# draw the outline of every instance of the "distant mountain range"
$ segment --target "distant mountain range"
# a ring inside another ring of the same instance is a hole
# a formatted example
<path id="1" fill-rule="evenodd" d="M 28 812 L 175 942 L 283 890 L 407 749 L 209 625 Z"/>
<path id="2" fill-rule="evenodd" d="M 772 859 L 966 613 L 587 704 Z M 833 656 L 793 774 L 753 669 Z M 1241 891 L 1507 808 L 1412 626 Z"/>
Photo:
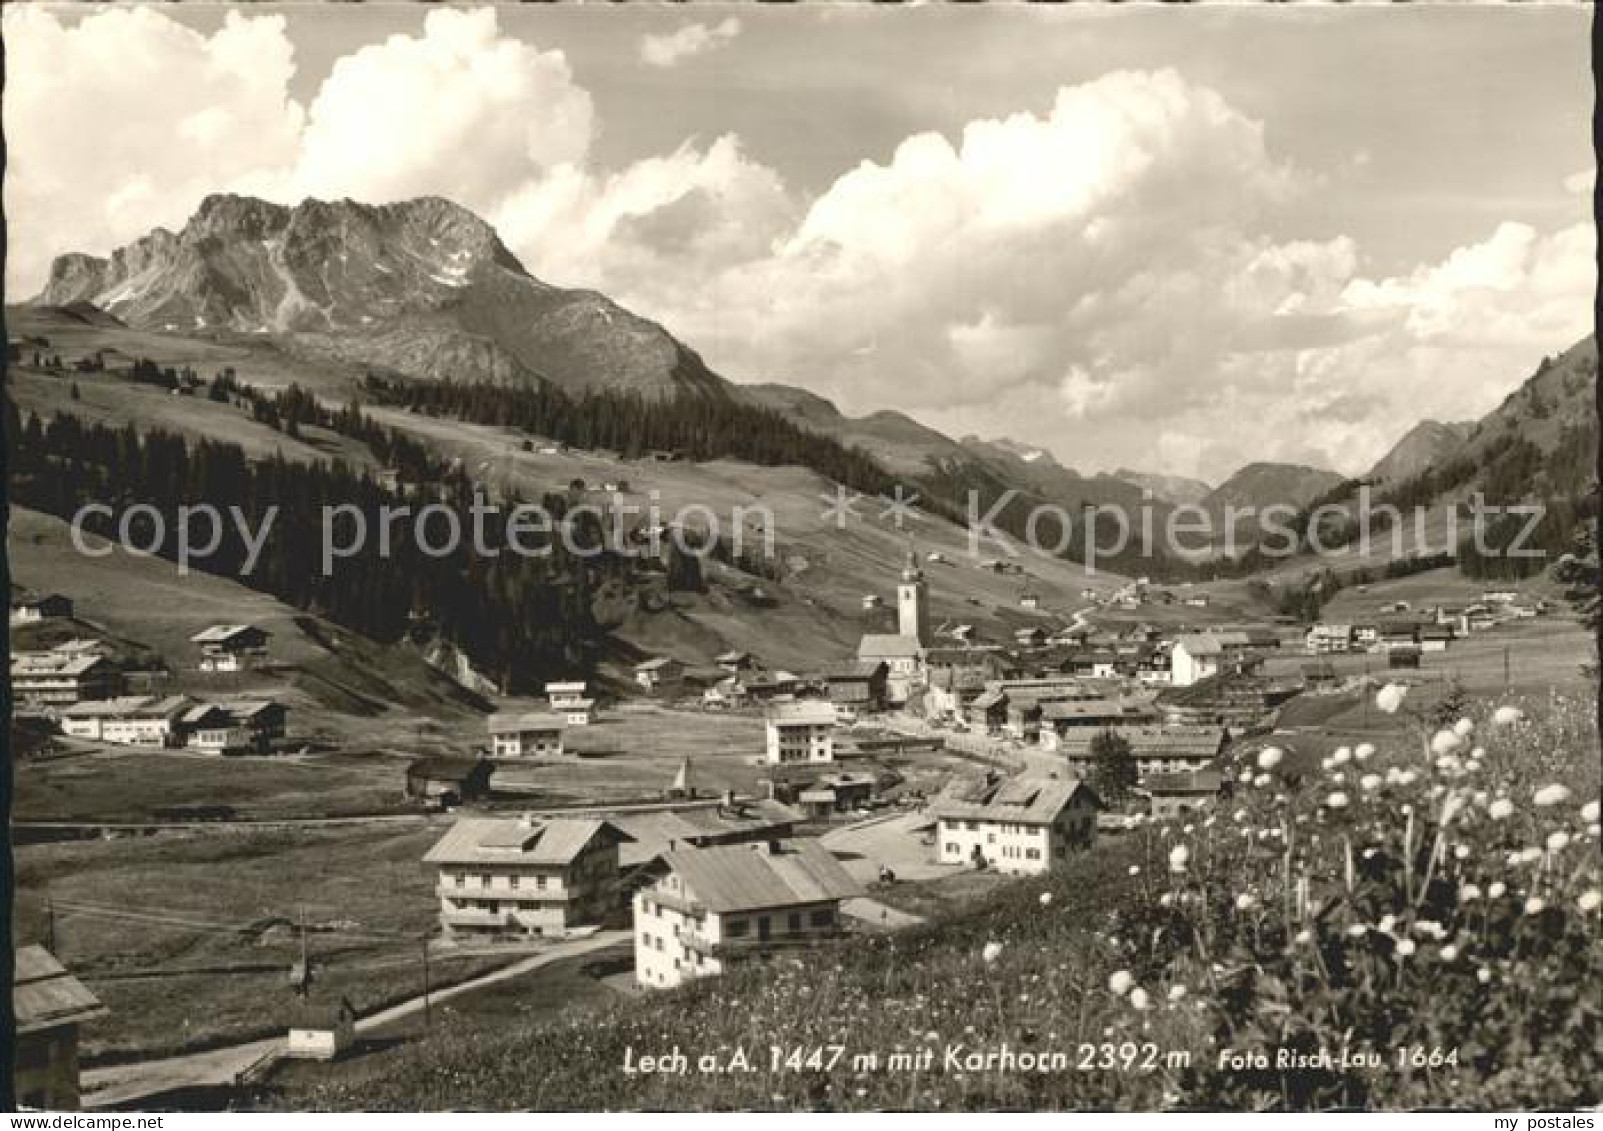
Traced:
<path id="1" fill-rule="evenodd" d="M 1196 479 L 1128 470 L 1088 475 L 1063 466 L 1043 449 L 1005 439 L 953 438 L 893 410 L 850 418 L 824 397 L 786 384 L 734 385 L 666 330 L 596 292 L 555 287 L 530 275 L 484 220 L 445 199 L 430 197 L 381 206 L 308 200 L 292 208 L 237 195 L 212 195 L 177 233 L 160 228 L 102 258 L 77 253 L 59 256 L 36 303 L 76 320 L 115 319 L 135 329 L 196 337 L 245 337 L 269 341 L 286 355 L 415 378 L 552 384 L 573 393 L 605 389 L 653 396 L 682 394 L 737 399 L 779 411 L 806 428 L 863 449 L 898 477 L 939 479 L 949 488 L 971 484 L 993 493 L 1011 488 L 1073 510 L 1094 504 L 1139 508 L 1150 495 L 1160 512 L 1185 502 L 1219 514 L 1227 507 L 1305 506 L 1345 481 L 1333 471 L 1292 464 L 1252 462 L 1215 487 Z M 1508 436 L 1517 433 L 1543 451 L 1556 450 L 1564 421 L 1591 416 L 1597 350 L 1590 340 L 1550 363 L 1488 418 L 1476 424 L 1425 421 L 1413 427 L 1364 479 L 1381 484 L 1405 484 L 1436 468 L 1497 455 L 1507 461 Z"/>
<path id="2" fill-rule="evenodd" d="M 1183 504 L 1192 505 L 1200 504 L 1214 489 L 1203 480 L 1181 476 L 1140 472 L 1120 467 L 1112 473 L 1114 477 L 1151 492 L 1154 497 L 1177 505 Z"/>

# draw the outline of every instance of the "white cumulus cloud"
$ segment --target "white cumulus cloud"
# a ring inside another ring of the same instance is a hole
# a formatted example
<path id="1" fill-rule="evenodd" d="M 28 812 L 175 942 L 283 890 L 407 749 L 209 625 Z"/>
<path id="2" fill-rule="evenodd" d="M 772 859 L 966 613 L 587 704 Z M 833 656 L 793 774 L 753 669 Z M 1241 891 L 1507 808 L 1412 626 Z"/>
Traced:
<path id="1" fill-rule="evenodd" d="M 295 158 L 305 113 L 286 93 L 295 63 L 283 16 L 230 14 L 210 37 L 184 28 L 150 7 L 108 8 L 89 15 L 70 27 L 44 7 L 6 4 L 1 17 L 8 52 L 4 120 L 10 150 L 4 197 L 11 222 L 7 275 L 8 300 L 36 293 L 53 256 L 68 249 L 103 253 L 158 226 L 181 226 L 205 194 L 234 186 L 266 169 L 282 168 Z"/>
<path id="2" fill-rule="evenodd" d="M 668 34 L 642 36 L 639 43 L 639 57 L 646 64 L 658 67 L 671 67 L 688 59 L 723 46 L 733 41 L 741 31 L 740 19 L 729 17 L 716 24 L 690 23 Z"/>

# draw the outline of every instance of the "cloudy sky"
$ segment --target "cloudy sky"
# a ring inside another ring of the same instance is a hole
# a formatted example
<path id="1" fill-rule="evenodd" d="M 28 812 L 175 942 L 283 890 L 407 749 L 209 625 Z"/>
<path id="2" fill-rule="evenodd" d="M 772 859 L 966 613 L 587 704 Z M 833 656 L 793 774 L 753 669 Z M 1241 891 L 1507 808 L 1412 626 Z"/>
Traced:
<path id="1" fill-rule="evenodd" d="M 556 284 L 596 287 L 667 326 L 735 381 L 779 380 L 816 389 L 854 413 L 894 407 L 952 433 L 1015 437 L 1086 471 L 1123 465 L 1220 479 L 1247 459 L 1285 459 L 1360 473 L 1416 419 L 1479 417 L 1537 364 L 1588 331 L 1594 274 L 1587 11 L 1581 6 L 1350 8 L 755 8 L 717 6 L 252 6 L 6 7 L 9 297 L 35 293 L 58 251 L 106 252 L 157 225 L 178 227 L 208 191 L 386 200 L 442 193 L 486 215 L 532 272 Z"/>

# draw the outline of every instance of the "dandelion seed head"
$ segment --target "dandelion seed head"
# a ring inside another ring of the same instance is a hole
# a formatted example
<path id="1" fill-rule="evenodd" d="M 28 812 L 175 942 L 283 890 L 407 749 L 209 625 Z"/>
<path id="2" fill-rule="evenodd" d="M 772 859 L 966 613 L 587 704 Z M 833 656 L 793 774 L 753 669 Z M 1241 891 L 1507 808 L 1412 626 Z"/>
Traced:
<path id="1" fill-rule="evenodd" d="M 1524 713 L 1520 708 L 1509 705 L 1497 707 L 1492 717 L 1493 723 L 1498 726 L 1513 726 L 1523 721 L 1525 717 Z"/>

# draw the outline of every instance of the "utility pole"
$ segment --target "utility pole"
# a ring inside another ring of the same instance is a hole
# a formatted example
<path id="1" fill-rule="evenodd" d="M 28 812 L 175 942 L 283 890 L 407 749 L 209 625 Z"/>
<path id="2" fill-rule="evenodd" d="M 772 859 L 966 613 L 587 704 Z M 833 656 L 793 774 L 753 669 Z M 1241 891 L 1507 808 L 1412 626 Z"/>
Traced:
<path id="1" fill-rule="evenodd" d="M 1503 651 L 1503 666 L 1505 689 L 1511 688 L 1510 647 L 1505 644 Z"/>
<path id="2" fill-rule="evenodd" d="M 424 988 L 423 997 L 423 1004 L 425 1023 L 425 1033 L 431 1030 L 430 974 L 429 961 L 429 941 L 426 934 L 421 940 L 423 979 Z"/>
<path id="3" fill-rule="evenodd" d="M 57 945 L 53 897 L 46 897 L 46 936 L 45 949 L 53 955 L 57 954 Z"/>
<path id="4" fill-rule="evenodd" d="M 306 913 L 304 902 L 299 908 L 301 956 L 301 977 L 299 991 L 303 999 L 309 995 L 311 976 L 308 953 Z"/>

